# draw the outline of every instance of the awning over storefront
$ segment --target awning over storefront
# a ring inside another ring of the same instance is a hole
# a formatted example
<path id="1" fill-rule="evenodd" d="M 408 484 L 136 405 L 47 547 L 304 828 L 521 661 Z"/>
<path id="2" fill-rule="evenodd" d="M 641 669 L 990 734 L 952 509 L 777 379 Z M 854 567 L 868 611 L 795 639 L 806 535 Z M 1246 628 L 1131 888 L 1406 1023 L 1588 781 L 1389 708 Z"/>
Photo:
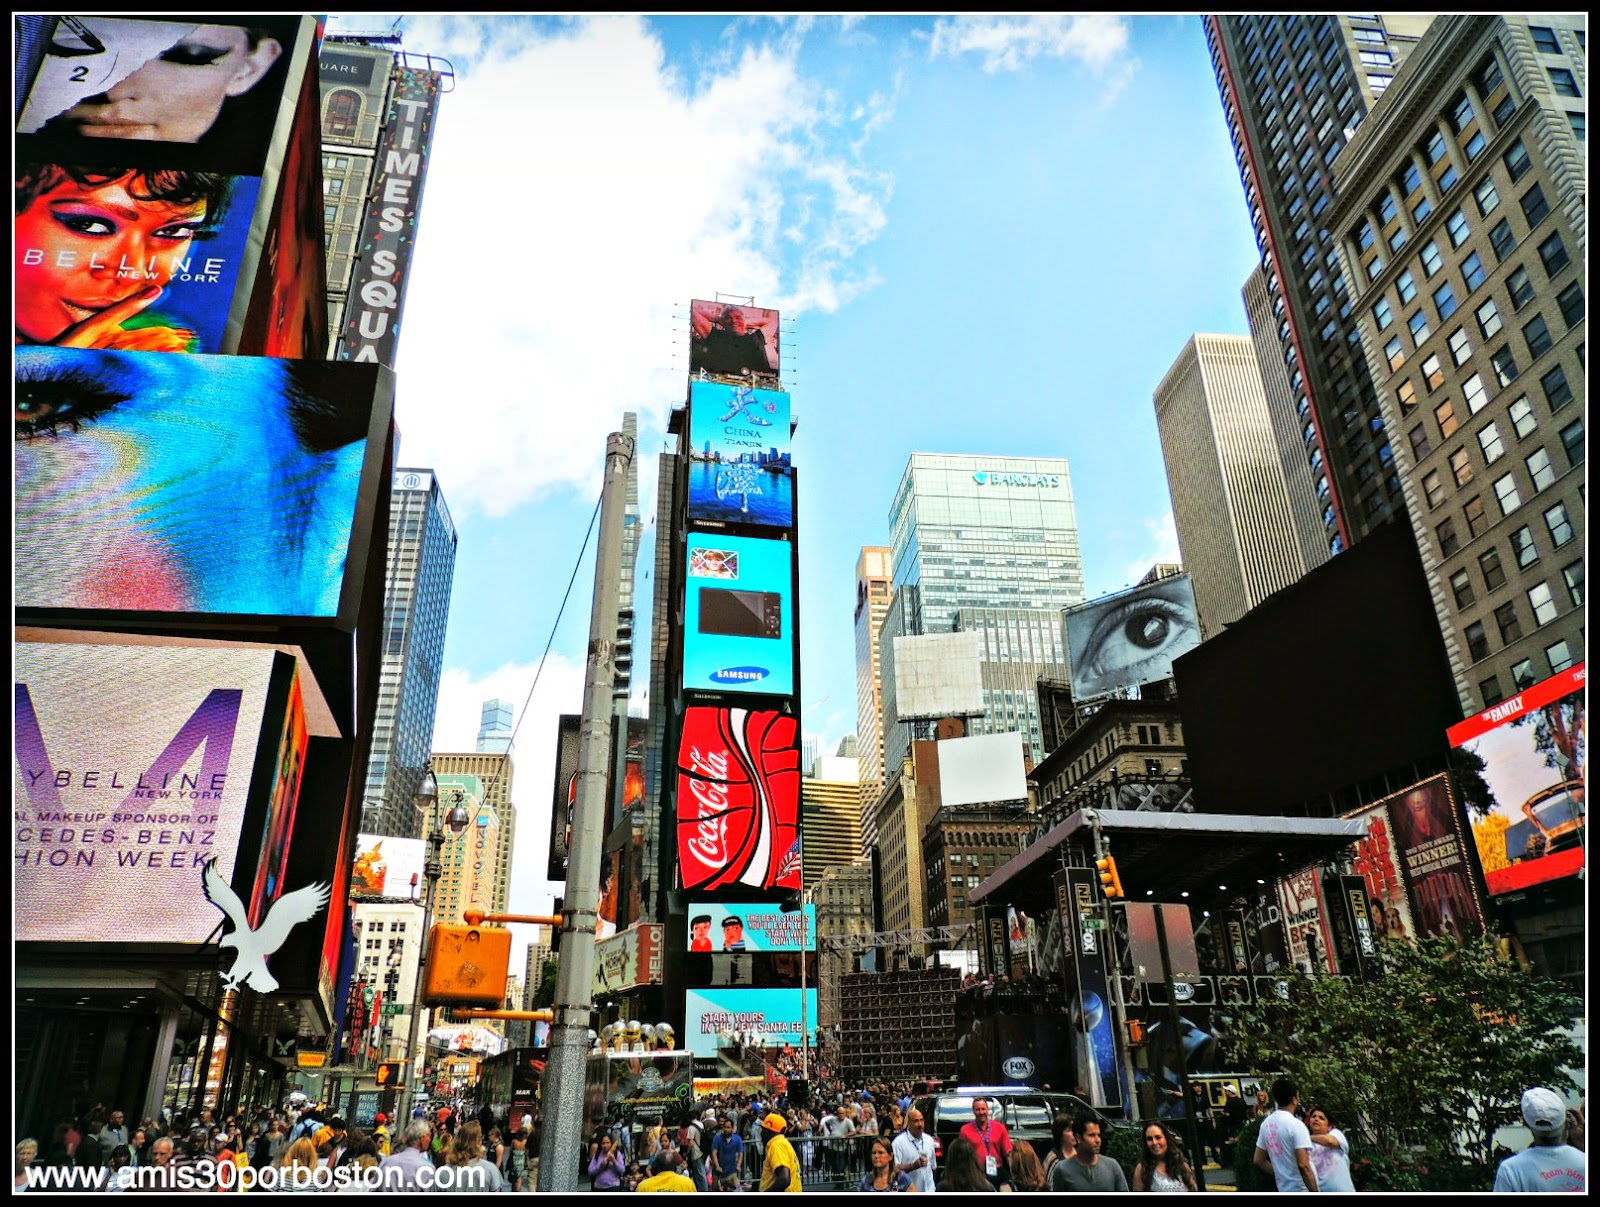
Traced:
<path id="1" fill-rule="evenodd" d="M 1068 846 L 1089 848 L 1092 824 L 1098 820 L 1110 854 L 1114 856 L 1128 900 L 1178 901 L 1187 898 L 1194 904 L 1234 894 L 1262 879 L 1267 882 L 1335 855 L 1365 835 L 1366 820 L 1290 818 L 1237 815 L 1086 810 L 1077 811 L 1039 837 L 969 893 L 970 903 L 1002 905 L 1050 897 L 1050 879 Z"/>

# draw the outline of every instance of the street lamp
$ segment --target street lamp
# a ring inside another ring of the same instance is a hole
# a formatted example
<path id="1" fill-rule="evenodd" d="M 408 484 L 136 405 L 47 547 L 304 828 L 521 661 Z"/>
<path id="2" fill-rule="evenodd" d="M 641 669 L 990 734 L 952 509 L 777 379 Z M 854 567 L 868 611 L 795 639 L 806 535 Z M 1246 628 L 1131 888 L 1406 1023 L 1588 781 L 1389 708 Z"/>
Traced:
<path id="1" fill-rule="evenodd" d="M 441 852 L 446 838 L 437 818 L 426 840 L 428 845 L 424 871 L 426 882 L 422 925 L 406 1051 L 410 1068 L 407 1075 L 407 1115 L 415 1111 L 417 1097 L 418 1068 L 417 1035 L 421 1004 L 421 991 L 436 884 L 442 875 Z M 429 765 L 413 795 L 413 805 L 425 819 L 433 814 L 438 801 L 437 778 Z M 454 805 L 444 822 L 457 836 L 467 828 L 469 820 L 462 803 L 463 795 L 459 789 L 453 792 Z"/>

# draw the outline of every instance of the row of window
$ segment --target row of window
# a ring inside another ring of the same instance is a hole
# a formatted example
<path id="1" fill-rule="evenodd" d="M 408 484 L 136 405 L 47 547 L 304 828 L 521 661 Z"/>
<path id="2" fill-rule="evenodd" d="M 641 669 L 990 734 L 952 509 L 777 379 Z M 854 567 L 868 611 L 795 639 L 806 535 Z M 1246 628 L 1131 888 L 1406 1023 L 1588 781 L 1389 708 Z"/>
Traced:
<path id="1" fill-rule="evenodd" d="M 1571 667 L 1577 660 L 1567 640 L 1561 639 L 1545 647 L 1544 653 L 1549 666 L 1549 674 L 1557 674 Z M 1548 676 L 1535 670 L 1531 658 L 1523 658 L 1512 666 L 1513 692 L 1522 690 Z M 1506 698 L 1497 676 L 1492 675 L 1480 682 L 1480 690 L 1485 708 L 1490 707 Z"/>
<path id="2" fill-rule="evenodd" d="M 1542 516 L 1554 548 L 1561 548 L 1575 539 L 1575 531 L 1565 502 L 1558 502 L 1543 511 Z M 1511 533 L 1511 546 L 1519 568 L 1526 568 L 1538 560 L 1539 555 L 1530 525 L 1523 525 Z M 1470 536 L 1475 539 L 1490 527 L 1481 496 L 1475 496 L 1464 505 L 1463 514 Z M 1460 550 L 1461 544 L 1453 517 L 1447 517 L 1434 529 L 1442 558 L 1449 558 Z M 1506 489 L 1515 493 L 1514 482 Z"/>

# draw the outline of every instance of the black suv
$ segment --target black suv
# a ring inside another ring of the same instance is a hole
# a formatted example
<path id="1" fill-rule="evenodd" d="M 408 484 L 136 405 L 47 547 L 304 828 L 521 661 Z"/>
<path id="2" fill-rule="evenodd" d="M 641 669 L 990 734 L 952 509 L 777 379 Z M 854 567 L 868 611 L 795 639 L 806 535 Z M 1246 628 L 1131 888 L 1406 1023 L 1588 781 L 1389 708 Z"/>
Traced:
<path id="1" fill-rule="evenodd" d="M 1102 1132 L 1137 1126 L 1124 1120 L 1114 1119 L 1072 1094 L 1007 1086 L 1003 1087 L 966 1087 L 919 1097 L 912 1105 L 923 1114 L 925 1130 L 935 1136 L 936 1156 L 941 1158 L 963 1125 L 973 1120 L 973 1100 L 980 1096 L 990 1100 L 990 1119 L 1004 1123 L 1013 1141 L 1026 1140 L 1042 1157 L 1055 1141 L 1050 1125 L 1056 1115 L 1075 1117 L 1082 1112 L 1101 1124 Z"/>

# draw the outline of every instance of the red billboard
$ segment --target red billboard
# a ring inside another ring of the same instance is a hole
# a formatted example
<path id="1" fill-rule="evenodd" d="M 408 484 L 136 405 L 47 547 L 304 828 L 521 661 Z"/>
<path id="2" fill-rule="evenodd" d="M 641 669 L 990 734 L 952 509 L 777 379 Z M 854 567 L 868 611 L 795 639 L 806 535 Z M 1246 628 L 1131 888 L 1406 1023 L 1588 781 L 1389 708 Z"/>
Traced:
<path id="1" fill-rule="evenodd" d="M 752 382 L 759 379 L 775 381 L 779 375 L 779 311 L 713 301 L 695 300 L 691 302 L 690 375 L 703 374 Z"/>
<path id="2" fill-rule="evenodd" d="M 1585 662 L 1543 681 L 1449 729 L 1449 739 L 1471 765 L 1461 771 L 1462 794 L 1489 894 L 1500 895 L 1584 872 L 1586 760 Z"/>
<path id="3" fill-rule="evenodd" d="M 1353 869 L 1362 877 L 1366 885 L 1372 933 L 1376 939 L 1409 938 L 1414 932 L 1409 902 L 1393 839 L 1393 829 L 1387 805 L 1379 804 L 1347 816 L 1367 821 L 1367 835 L 1354 845 Z"/>
<path id="4" fill-rule="evenodd" d="M 1448 934 L 1461 939 L 1483 932 L 1483 924 L 1465 844 L 1447 776 L 1440 774 L 1386 799 L 1394 831 L 1395 843 L 1409 886 L 1415 933 L 1417 937 L 1433 937 Z"/>
<path id="5" fill-rule="evenodd" d="M 797 720 L 776 712 L 694 705 L 686 709 L 679 743 L 676 803 L 680 879 L 684 889 L 703 892 L 721 889 L 797 889 L 801 886 L 799 819 L 800 776 Z"/>

